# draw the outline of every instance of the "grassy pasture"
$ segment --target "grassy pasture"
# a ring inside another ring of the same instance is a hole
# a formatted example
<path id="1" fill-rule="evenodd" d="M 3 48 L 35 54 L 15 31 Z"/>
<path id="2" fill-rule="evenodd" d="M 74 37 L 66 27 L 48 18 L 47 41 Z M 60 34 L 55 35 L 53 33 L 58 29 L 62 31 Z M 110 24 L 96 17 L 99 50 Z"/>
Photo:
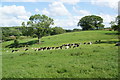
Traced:
<path id="1" fill-rule="evenodd" d="M 3 78 L 113 78 L 118 77 L 118 47 L 114 45 L 117 41 L 118 43 L 118 37 L 114 31 L 103 31 L 99 30 L 97 31 L 85 31 L 69 33 L 59 34 L 61 35 L 50 36 L 44 37 L 41 39 L 42 43 L 40 44 L 33 44 L 36 43 L 37 38 L 28 38 L 19 40 L 20 43 L 29 43 L 29 51 L 23 51 L 24 48 L 18 48 L 19 50 L 19 52 L 11 53 L 12 48 L 4 47 L 13 43 L 13 41 L 10 41 L 2 43 L 2 56 L 3 66 L 2 64 L 3 71 L 3 75 L 2 73 Z M 40 51 L 35 52 L 35 51 L 30 48 L 37 48 L 45 46 L 47 47 L 47 46 L 51 47 L 52 46 L 60 46 L 60 45 L 69 43 L 86 42 L 92 41 L 93 42 L 97 40 L 102 40 L 102 43 L 98 44 L 86 45 L 81 45 L 80 47 L 73 49 L 74 48 L 60 50 Z M 27 53 L 21 56 L 19 55 L 23 53 Z"/>

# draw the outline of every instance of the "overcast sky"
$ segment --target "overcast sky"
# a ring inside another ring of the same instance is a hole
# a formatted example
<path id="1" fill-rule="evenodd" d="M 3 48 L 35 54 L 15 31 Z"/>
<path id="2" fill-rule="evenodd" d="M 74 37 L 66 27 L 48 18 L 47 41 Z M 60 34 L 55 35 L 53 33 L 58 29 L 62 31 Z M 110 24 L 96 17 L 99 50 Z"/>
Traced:
<path id="1" fill-rule="evenodd" d="M 104 19 L 104 23 L 105 27 L 110 27 L 109 23 L 114 20 L 118 13 L 118 1 L 120 0 L 70 0 L 72 1 L 68 0 L 2 0 L 0 8 L 0 26 L 20 26 L 23 21 L 25 22 L 28 21 L 28 20 L 31 15 L 38 14 L 44 14 L 54 19 L 55 26 L 62 27 L 65 29 L 68 29 L 79 28 L 81 27 L 77 27 L 77 24 L 81 17 L 82 18 L 83 16 L 92 15 L 96 15 L 100 16 Z"/>

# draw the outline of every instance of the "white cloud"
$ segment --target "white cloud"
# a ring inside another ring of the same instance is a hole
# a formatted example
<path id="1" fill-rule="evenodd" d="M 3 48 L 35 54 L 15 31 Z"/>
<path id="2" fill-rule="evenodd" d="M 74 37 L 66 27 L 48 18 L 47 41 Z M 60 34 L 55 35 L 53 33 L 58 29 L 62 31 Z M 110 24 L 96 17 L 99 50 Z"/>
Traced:
<path id="1" fill-rule="evenodd" d="M 105 22 L 115 21 L 115 17 L 117 16 L 106 14 L 102 14 L 101 12 L 100 16 L 104 19 L 104 23 Z"/>
<path id="2" fill-rule="evenodd" d="M 82 16 L 73 16 L 63 19 L 54 19 L 55 21 L 54 20 L 55 24 L 54 26 L 59 26 L 64 28 L 65 29 L 70 29 L 79 28 L 79 29 L 81 28 L 77 26 L 77 24 L 79 20 Z"/>
<path id="3" fill-rule="evenodd" d="M 2 0 L 2 2 L 53 2 L 55 0 Z"/>
<path id="4" fill-rule="evenodd" d="M 35 9 L 35 11 L 41 13 L 41 14 L 45 14 L 45 15 L 53 17 L 58 16 L 67 16 L 71 15 L 69 11 L 67 9 L 63 4 L 62 2 L 51 2 L 53 3 L 49 4 L 49 8 L 45 8 L 42 10 L 41 11 L 37 9 Z"/>
<path id="5" fill-rule="evenodd" d="M 85 10 L 79 10 L 77 9 L 73 6 L 74 13 L 75 12 L 78 14 L 86 16 L 86 15 L 90 15 L 91 13 L 89 11 Z"/>
<path id="6" fill-rule="evenodd" d="M 67 16 L 71 14 L 69 12 L 63 4 L 64 3 L 58 2 L 53 2 L 53 3 L 49 5 L 49 10 L 52 16 Z"/>
<path id="7" fill-rule="evenodd" d="M 79 10 L 79 13 L 83 15 L 91 15 L 89 14 L 91 13 L 86 10 Z"/>
<path id="8" fill-rule="evenodd" d="M 0 26 L 16 26 L 21 25 L 21 24 L 23 21 L 27 21 L 28 20 L 30 15 L 31 15 L 31 13 L 26 11 L 24 7 L 25 6 L 19 6 L 14 5 L 10 6 L 6 6 L 0 7 L 0 17 L 1 15 L 0 22 Z"/>
<path id="9" fill-rule="evenodd" d="M 2 2 L 52 2 L 57 1 L 55 0 L 2 0 Z M 80 2 L 80 0 L 57 0 L 58 1 L 64 3 L 70 4 L 74 5 Z"/>
<path id="10" fill-rule="evenodd" d="M 35 11 L 35 12 L 40 13 L 40 10 L 36 8 Z"/>
<path id="11" fill-rule="evenodd" d="M 58 0 L 61 2 L 70 4 L 74 5 L 80 2 L 82 0 Z"/>
<path id="12" fill-rule="evenodd" d="M 50 14 L 49 10 L 48 12 L 46 8 L 45 7 L 42 11 L 42 14 L 47 15 L 49 16 Z"/>
<path id="13" fill-rule="evenodd" d="M 110 27 L 110 24 L 108 24 L 112 21 L 115 21 L 115 17 L 118 15 L 112 15 L 100 13 L 98 16 L 101 16 L 101 19 L 102 17 L 105 25 L 105 27 Z"/>
<path id="14" fill-rule="evenodd" d="M 2 2 L 35 2 L 39 0 L 37 0 L 2 0 Z"/>
<path id="15" fill-rule="evenodd" d="M 105 6 L 115 9 L 119 8 L 118 7 L 118 1 L 120 0 L 91 0 L 91 3 L 95 5 Z"/>

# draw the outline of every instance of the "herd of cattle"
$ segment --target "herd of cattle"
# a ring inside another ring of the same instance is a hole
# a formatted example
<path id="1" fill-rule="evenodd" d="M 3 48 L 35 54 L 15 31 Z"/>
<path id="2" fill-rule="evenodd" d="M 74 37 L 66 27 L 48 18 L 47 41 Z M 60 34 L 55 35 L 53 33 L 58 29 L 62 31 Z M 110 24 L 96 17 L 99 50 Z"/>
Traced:
<path id="1" fill-rule="evenodd" d="M 83 43 L 76 43 L 68 44 L 64 44 L 60 46 L 56 47 L 45 47 L 35 48 L 31 48 L 35 51 L 38 51 L 51 50 L 64 49 L 74 48 L 78 47 L 83 44 L 86 45 L 88 44 L 89 45 L 93 44 L 93 42 L 85 42 Z M 114 45 L 116 46 L 120 46 L 120 42 L 118 42 Z M 16 50 L 12 50 L 12 53 L 15 52 L 19 51 L 17 48 Z M 99 40 L 94 43 L 100 43 L 102 41 L 100 40 Z M 24 51 L 28 51 L 30 49 L 26 48 L 25 47 Z"/>
<path id="2" fill-rule="evenodd" d="M 51 50 L 64 49 L 74 48 L 78 47 L 83 43 L 74 43 L 70 44 L 64 44 L 60 46 L 56 47 L 45 47 L 35 48 L 31 48 L 34 49 L 34 51 L 38 51 Z M 84 42 L 83 44 L 87 45 L 86 44 L 92 45 L 91 44 L 93 43 L 91 42 Z M 12 50 L 12 52 L 16 52 L 20 50 L 17 49 L 16 50 Z M 26 48 L 25 47 L 24 51 L 28 51 L 30 49 Z"/>

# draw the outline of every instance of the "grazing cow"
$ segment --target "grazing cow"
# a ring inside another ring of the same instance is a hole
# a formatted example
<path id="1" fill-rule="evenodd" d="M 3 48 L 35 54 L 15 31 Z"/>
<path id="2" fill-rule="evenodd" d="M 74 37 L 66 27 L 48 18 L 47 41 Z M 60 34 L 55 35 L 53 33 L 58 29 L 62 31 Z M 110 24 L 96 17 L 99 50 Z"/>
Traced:
<path id="1" fill-rule="evenodd" d="M 76 42 L 74 45 L 78 45 Z"/>
<path id="2" fill-rule="evenodd" d="M 45 48 L 40 48 L 41 51 L 45 50 Z"/>
<path id="3" fill-rule="evenodd" d="M 75 45 L 78 47 L 79 47 L 79 44 Z"/>
<path id="4" fill-rule="evenodd" d="M 54 48 L 50 47 L 50 51 L 51 50 Z"/>
<path id="5" fill-rule="evenodd" d="M 37 49 L 39 48 L 35 48 L 35 51 L 39 50 Z"/>
<path id="6" fill-rule="evenodd" d="M 50 50 L 51 48 L 52 47 L 47 47 L 47 50 Z"/>
<path id="7" fill-rule="evenodd" d="M 98 43 L 101 43 L 101 40 L 99 40 L 94 42 L 97 44 Z"/>
<path id="8" fill-rule="evenodd" d="M 95 41 L 96 45 L 98 42 L 99 41 Z"/>
<path id="9" fill-rule="evenodd" d="M 75 45 L 73 44 L 75 43 L 71 44 L 71 46 Z"/>
<path id="10" fill-rule="evenodd" d="M 69 45 L 69 48 L 73 47 L 71 46 L 73 45 Z"/>
<path id="11" fill-rule="evenodd" d="M 74 44 L 69 44 L 70 45 L 68 45 L 70 49 Z"/>
<path id="12" fill-rule="evenodd" d="M 86 43 L 91 45 L 93 43 L 91 42 Z"/>
<path id="13" fill-rule="evenodd" d="M 12 53 L 16 51 L 20 51 L 18 50 L 12 50 Z"/>
<path id="14" fill-rule="evenodd" d="M 79 47 L 79 44 L 77 44 L 73 46 L 73 48 L 78 47 Z"/>
<path id="15" fill-rule="evenodd" d="M 102 40 L 98 40 L 99 44 L 101 41 Z"/>
<path id="16" fill-rule="evenodd" d="M 43 47 L 42 50 L 46 50 L 47 48 L 48 47 Z"/>
<path id="17" fill-rule="evenodd" d="M 84 44 L 87 44 L 85 41 Z"/>
<path id="18" fill-rule="evenodd" d="M 60 47 L 55 47 L 55 49 L 60 49 Z"/>
<path id="19" fill-rule="evenodd" d="M 64 48 L 62 47 L 64 46 L 60 46 L 60 49 Z"/>
<path id="20" fill-rule="evenodd" d="M 14 52 L 14 50 L 11 51 Z"/>
<path id="21" fill-rule="evenodd" d="M 23 50 L 27 51 L 29 49 L 27 48 Z"/>
<path id="22" fill-rule="evenodd" d="M 38 52 L 39 51 L 43 48 L 38 48 Z"/>
<path id="23" fill-rule="evenodd" d="M 66 46 L 66 44 L 61 45 L 64 46 Z"/>
<path id="24" fill-rule="evenodd" d="M 120 46 L 120 42 L 118 42 L 114 45 L 116 46 Z"/>
<path id="25" fill-rule="evenodd" d="M 50 47 L 53 49 L 55 49 L 55 47 Z"/>
<path id="26" fill-rule="evenodd" d="M 69 47 L 70 46 L 66 46 L 65 49 L 68 49 Z"/>

